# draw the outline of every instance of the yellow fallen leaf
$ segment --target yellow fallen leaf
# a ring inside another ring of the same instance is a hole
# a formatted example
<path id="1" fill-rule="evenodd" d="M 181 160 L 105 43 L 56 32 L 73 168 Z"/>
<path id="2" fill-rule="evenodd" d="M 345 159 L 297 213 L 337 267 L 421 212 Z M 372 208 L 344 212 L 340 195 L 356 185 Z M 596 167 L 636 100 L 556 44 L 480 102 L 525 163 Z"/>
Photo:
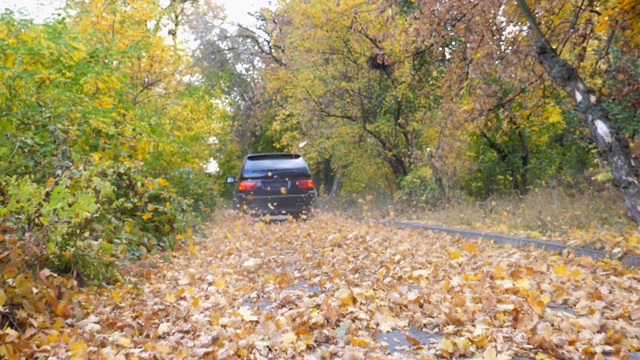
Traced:
<path id="1" fill-rule="evenodd" d="M 194 246 L 193 241 L 189 241 L 188 244 L 188 248 L 190 252 L 195 254 L 197 251 Z"/>
<path id="2" fill-rule="evenodd" d="M 565 265 L 564 264 L 554 265 L 554 273 L 557 275 L 562 276 L 566 276 L 568 273 L 568 271 Z"/>
<path id="3" fill-rule="evenodd" d="M 283 187 L 280 189 L 281 194 L 286 195 L 287 193 L 287 189 Z"/>
<path id="4" fill-rule="evenodd" d="M 50 333 L 47 337 L 46 341 L 48 345 L 52 344 L 58 341 L 59 337 L 57 332 Z"/>
<path id="5" fill-rule="evenodd" d="M 147 220 L 153 217 L 153 215 L 152 214 L 147 212 L 148 213 L 143 214 L 142 217 L 143 220 Z"/>
<path id="6" fill-rule="evenodd" d="M 287 347 L 292 345 L 296 342 L 297 338 L 297 337 L 294 333 L 290 332 L 285 334 L 282 337 L 282 344 Z"/>
<path id="7" fill-rule="evenodd" d="M 470 346 L 472 345 L 470 341 L 465 337 L 459 337 L 454 340 L 454 343 L 458 349 L 465 353 L 469 351 Z"/>
<path id="8" fill-rule="evenodd" d="M 55 331 L 60 331 L 61 328 L 64 323 L 62 319 L 63 318 L 57 318 L 56 322 L 53 324 L 52 329 Z"/>
<path id="9" fill-rule="evenodd" d="M 190 355 L 189 351 L 185 349 L 181 348 L 176 352 L 176 357 L 180 358 L 178 359 L 183 359 L 189 357 Z"/>
<path id="10" fill-rule="evenodd" d="M 114 301 L 119 302 L 121 301 L 121 295 L 122 295 L 120 291 L 113 291 L 112 290 L 111 295 L 114 300 Z"/>
<path id="11" fill-rule="evenodd" d="M 546 309 L 546 305 L 544 301 L 537 299 L 533 299 L 532 297 L 529 301 L 530 304 L 535 313 L 538 315 L 542 314 L 542 312 Z"/>
<path id="12" fill-rule="evenodd" d="M 165 301 L 169 302 L 170 303 L 175 303 L 177 299 L 175 294 L 170 292 L 171 293 L 167 293 L 165 297 Z"/>
<path id="13" fill-rule="evenodd" d="M 484 352 L 482 356 L 482 360 L 507 360 L 511 359 L 511 356 L 504 354 L 498 354 L 495 348 L 491 347 L 488 347 Z"/>
<path id="14" fill-rule="evenodd" d="M 369 347 L 371 343 L 368 339 L 364 338 L 358 338 L 351 336 L 349 336 L 349 341 L 352 346 L 367 347 Z"/>
<path id="15" fill-rule="evenodd" d="M 451 253 L 449 257 L 450 257 L 451 260 L 456 260 L 460 258 L 461 257 L 461 253 L 457 250 L 455 250 L 455 251 Z"/>
<path id="16" fill-rule="evenodd" d="M 0 289 L 0 309 L 2 308 L 6 301 L 6 295 L 3 289 Z"/>
<path id="17" fill-rule="evenodd" d="M 454 351 L 455 347 L 453 342 L 452 341 L 447 339 L 443 339 L 440 344 L 441 349 L 448 354 L 452 353 Z"/>
<path id="18" fill-rule="evenodd" d="M 118 344 L 124 347 L 131 348 L 133 345 L 131 339 L 127 337 L 123 336 L 122 336 L 118 338 Z"/>
<path id="19" fill-rule="evenodd" d="M 579 268 L 575 267 L 574 267 L 569 275 L 570 277 L 577 278 L 583 275 L 582 271 Z"/>
<path id="20" fill-rule="evenodd" d="M 155 347 L 157 351 L 161 353 L 163 355 L 167 355 L 171 353 L 172 352 L 172 348 L 161 343 L 157 343 Z"/>
<path id="21" fill-rule="evenodd" d="M 477 252 L 477 248 L 476 244 L 472 243 L 465 243 L 461 245 L 461 248 L 470 254 L 474 254 Z"/>
<path id="22" fill-rule="evenodd" d="M 69 332 L 63 332 L 61 336 L 61 340 L 66 343 L 67 343 L 71 340 L 71 336 Z M 5 335 L 7 332 L 7 330 L 5 330 Z M 7 340 L 6 337 L 5 340 Z"/>
<path id="23" fill-rule="evenodd" d="M 529 290 L 531 287 L 531 283 L 529 279 L 524 277 L 517 280 L 516 285 L 520 290 Z"/>
<path id="24" fill-rule="evenodd" d="M 241 348 L 237 350 L 236 355 L 240 356 L 238 357 L 241 358 L 247 358 L 248 354 L 249 354 L 247 349 Z"/>
<path id="25" fill-rule="evenodd" d="M 537 353 L 535 359 L 538 360 L 551 360 L 554 359 L 550 357 L 545 354 L 541 353 Z"/>
<path id="26" fill-rule="evenodd" d="M 80 340 L 69 344 L 69 351 L 71 354 L 70 359 L 84 359 L 88 358 L 88 346 L 84 340 Z"/>
<path id="27" fill-rule="evenodd" d="M 349 306 L 353 305 L 354 297 L 351 291 L 348 289 L 343 288 L 343 289 L 338 290 L 335 295 L 336 300 L 338 300 L 341 305 Z"/>

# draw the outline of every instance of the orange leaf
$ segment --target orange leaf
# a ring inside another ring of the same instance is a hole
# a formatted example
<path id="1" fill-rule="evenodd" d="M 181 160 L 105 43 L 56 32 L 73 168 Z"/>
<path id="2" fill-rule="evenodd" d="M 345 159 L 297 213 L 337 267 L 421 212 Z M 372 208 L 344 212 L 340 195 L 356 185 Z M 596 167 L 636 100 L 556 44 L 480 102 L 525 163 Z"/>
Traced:
<path id="1" fill-rule="evenodd" d="M 476 244 L 472 243 L 465 243 L 461 245 L 461 248 L 470 254 L 474 254 L 477 252 L 477 248 Z"/>

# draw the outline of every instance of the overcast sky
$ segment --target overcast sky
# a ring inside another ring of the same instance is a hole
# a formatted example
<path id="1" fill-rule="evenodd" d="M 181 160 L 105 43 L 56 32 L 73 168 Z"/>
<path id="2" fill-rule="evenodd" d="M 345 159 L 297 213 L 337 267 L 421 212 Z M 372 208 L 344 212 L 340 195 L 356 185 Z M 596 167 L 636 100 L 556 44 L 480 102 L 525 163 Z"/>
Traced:
<path id="1" fill-rule="evenodd" d="M 35 21 L 40 22 L 50 17 L 54 14 L 56 8 L 61 6 L 64 2 L 63 0 L 0 0 L 0 9 L 10 8 L 16 12 L 23 10 L 28 16 L 26 17 L 33 18 Z M 263 7 L 270 7 L 274 0 L 212 0 L 216 3 L 221 4 L 226 8 L 227 18 L 227 22 L 236 22 L 245 24 L 250 23 L 252 18 L 247 15 L 247 12 L 253 12 Z"/>

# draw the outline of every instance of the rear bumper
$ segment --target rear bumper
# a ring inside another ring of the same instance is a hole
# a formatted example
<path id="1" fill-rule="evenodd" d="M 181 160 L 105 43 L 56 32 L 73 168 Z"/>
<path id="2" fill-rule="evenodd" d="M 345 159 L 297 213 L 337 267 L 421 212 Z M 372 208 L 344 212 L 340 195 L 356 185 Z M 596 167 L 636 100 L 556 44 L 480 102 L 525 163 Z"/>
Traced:
<path id="1" fill-rule="evenodd" d="M 268 215 L 310 213 L 316 204 L 316 196 L 315 191 L 306 194 L 296 195 L 251 196 L 253 195 L 237 194 L 234 198 L 234 209 L 257 215 Z"/>

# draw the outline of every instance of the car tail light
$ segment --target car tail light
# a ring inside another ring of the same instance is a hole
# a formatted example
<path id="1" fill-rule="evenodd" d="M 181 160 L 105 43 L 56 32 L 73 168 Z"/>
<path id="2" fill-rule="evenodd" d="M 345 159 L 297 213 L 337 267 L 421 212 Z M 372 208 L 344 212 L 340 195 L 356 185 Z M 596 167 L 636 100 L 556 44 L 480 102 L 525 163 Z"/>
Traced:
<path id="1" fill-rule="evenodd" d="M 296 183 L 297 187 L 303 189 L 310 189 L 314 188 L 314 185 L 313 180 L 309 179 L 305 180 L 297 180 Z"/>
<path id="2" fill-rule="evenodd" d="M 238 185 L 238 190 L 241 191 L 247 191 L 254 190 L 257 186 L 258 182 L 256 181 L 241 181 Z"/>

